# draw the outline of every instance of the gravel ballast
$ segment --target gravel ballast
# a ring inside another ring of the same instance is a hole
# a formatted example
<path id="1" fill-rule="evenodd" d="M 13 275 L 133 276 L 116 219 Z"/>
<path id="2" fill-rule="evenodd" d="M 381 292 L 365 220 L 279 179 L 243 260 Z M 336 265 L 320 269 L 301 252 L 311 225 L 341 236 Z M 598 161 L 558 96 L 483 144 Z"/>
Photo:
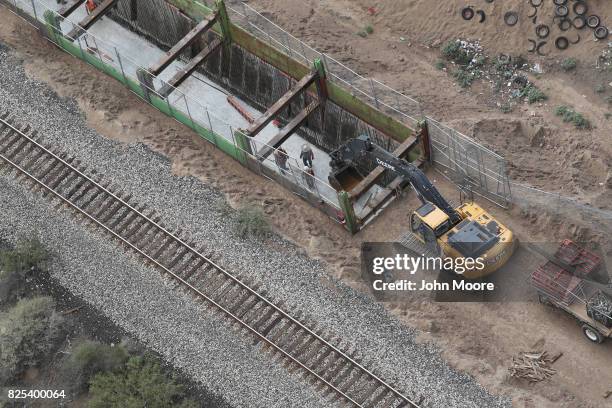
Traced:
<path id="1" fill-rule="evenodd" d="M 0 48 L 0 110 L 10 109 L 24 123 L 29 123 L 48 144 L 77 158 L 85 165 L 133 196 L 133 200 L 158 211 L 166 225 L 187 231 L 196 243 L 216 253 L 220 264 L 233 273 L 240 272 L 258 283 L 276 301 L 283 301 L 288 312 L 307 311 L 307 321 L 343 340 L 341 345 L 356 352 L 370 368 L 401 391 L 423 395 L 431 407 L 512 407 L 509 399 L 490 395 L 470 377 L 452 370 L 433 347 L 416 343 L 414 331 L 403 326 L 370 298 L 330 278 L 321 264 L 304 256 L 302 251 L 278 237 L 271 238 L 272 243 L 241 240 L 232 233 L 230 222 L 216 206 L 222 195 L 193 178 L 172 176 L 169 161 L 140 144 L 123 144 L 104 138 L 88 127 L 75 101 L 60 98 L 48 87 L 27 78 L 19 61 Z M 197 306 L 191 299 L 172 289 L 157 270 L 145 266 L 134 256 L 128 255 L 99 231 L 81 226 L 69 212 L 55 210 L 41 195 L 31 192 L 7 176 L 0 176 L 0 234 L 9 241 L 36 231 L 56 256 L 51 272 L 61 283 L 90 303 L 102 309 L 115 322 L 208 388 L 236 406 L 287 407 L 327 406 L 309 383 L 291 374 L 252 344 L 251 338 L 219 323 L 219 316 L 210 312 L 192 313 Z"/>

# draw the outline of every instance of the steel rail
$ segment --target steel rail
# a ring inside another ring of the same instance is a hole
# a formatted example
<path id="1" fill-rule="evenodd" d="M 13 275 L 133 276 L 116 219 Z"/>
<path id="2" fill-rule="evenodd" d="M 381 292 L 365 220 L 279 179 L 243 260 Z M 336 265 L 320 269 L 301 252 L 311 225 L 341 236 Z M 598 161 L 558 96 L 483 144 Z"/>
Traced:
<path id="1" fill-rule="evenodd" d="M 36 141 L 0 117 L 0 122 L 59 162 L 109 196 L 151 224 L 170 238 L 210 265 L 251 294 L 263 301 L 267 305 L 310 335 L 335 352 L 354 367 L 360 370 L 407 404 L 414 408 L 420 408 L 417 404 L 356 361 L 300 322 L 266 298 L 222 268 L 213 261 L 200 253 L 180 238 L 159 224 L 106 188 Z M 270 340 L 253 327 L 232 313 L 224 307 L 156 260 L 125 239 L 74 203 L 67 199 L 6 156 L 0 152 L 0 158 L 6 162 L 18 171 L 88 218 L 141 255 L 166 272 L 189 289 L 215 306 L 250 331 L 258 338 L 262 340 L 321 381 L 357 407 L 363 407 L 359 403 L 293 356 Z"/>

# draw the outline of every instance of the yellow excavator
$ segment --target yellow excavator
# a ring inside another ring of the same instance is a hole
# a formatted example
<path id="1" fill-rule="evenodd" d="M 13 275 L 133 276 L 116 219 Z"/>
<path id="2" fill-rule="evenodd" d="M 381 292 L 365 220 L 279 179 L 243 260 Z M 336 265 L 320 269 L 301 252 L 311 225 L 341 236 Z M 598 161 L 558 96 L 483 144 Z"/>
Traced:
<path id="1" fill-rule="evenodd" d="M 401 176 L 408 181 L 422 203 L 420 207 L 411 214 L 410 219 L 411 232 L 433 253 L 440 257 L 480 259 L 480 263 L 471 267 L 467 267 L 462 274 L 465 278 L 474 279 L 484 277 L 501 268 L 511 257 L 517 245 L 512 231 L 493 218 L 489 213 L 475 203 L 465 203 L 455 208 L 449 204 L 421 170 L 416 166 L 395 156 L 371 142 L 367 136 L 360 136 L 349 141 L 330 154 L 332 171 L 350 166 L 356 167 L 365 160 L 373 160 L 377 164 Z"/>

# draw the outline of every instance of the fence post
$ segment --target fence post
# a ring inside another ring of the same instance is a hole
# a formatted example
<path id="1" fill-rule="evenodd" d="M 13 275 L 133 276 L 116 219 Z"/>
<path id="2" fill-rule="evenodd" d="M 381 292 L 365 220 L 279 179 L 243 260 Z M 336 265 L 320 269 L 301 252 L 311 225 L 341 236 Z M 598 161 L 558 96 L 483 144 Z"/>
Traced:
<path id="1" fill-rule="evenodd" d="M 239 130 L 232 132 L 236 142 L 236 146 L 242 151 L 237 155 L 237 159 L 244 165 L 246 166 L 246 153 L 253 154 L 249 140 L 247 136 Z"/>
<path id="2" fill-rule="evenodd" d="M 372 78 L 370 78 L 370 82 L 372 94 L 373 99 L 374 97 L 375 104 L 377 109 L 380 109 L 378 100 L 376 94 L 374 86 L 374 83 Z"/>
<path id="3" fill-rule="evenodd" d="M 187 102 L 186 97 L 184 93 L 183 96 L 183 97 L 187 111 L 188 114 L 192 125 L 192 129 L 195 130 L 195 124 L 188 105 L 188 100 Z"/>
<path id="4" fill-rule="evenodd" d="M 230 20 L 227 11 L 224 0 L 215 0 L 215 6 L 217 11 L 219 23 L 221 28 L 223 38 L 224 46 L 228 47 L 231 41 Z"/>
<path id="5" fill-rule="evenodd" d="M 38 18 L 36 8 L 34 1 L 35 0 L 31 0 L 31 4 L 32 6 L 35 19 L 38 21 Z"/>
<path id="6" fill-rule="evenodd" d="M 358 231 L 358 227 L 357 222 L 352 203 L 347 192 L 346 191 L 342 191 L 338 193 L 338 198 L 341 210 L 343 211 L 345 220 L 346 226 L 351 233 L 355 233 Z"/>
<path id="7" fill-rule="evenodd" d="M 117 60 L 119 64 L 124 81 L 124 83 L 129 89 L 128 82 L 125 72 L 120 55 L 116 47 L 114 47 L 114 49 L 116 56 Z"/>

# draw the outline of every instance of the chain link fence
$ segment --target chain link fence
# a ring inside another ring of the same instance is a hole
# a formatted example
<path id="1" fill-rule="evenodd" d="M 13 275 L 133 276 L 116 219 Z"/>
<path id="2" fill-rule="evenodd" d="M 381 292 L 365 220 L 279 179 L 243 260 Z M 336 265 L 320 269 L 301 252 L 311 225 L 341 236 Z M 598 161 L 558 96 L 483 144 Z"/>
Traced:
<path id="1" fill-rule="evenodd" d="M 279 166 L 272 155 L 266 158 L 258 157 L 253 153 L 269 147 L 264 143 L 248 137 L 223 119 L 218 117 L 203 104 L 149 72 L 130 57 L 128 50 L 122 50 L 122 46 L 103 39 L 81 28 L 68 18 L 64 19 L 49 5 L 40 0 L 5 0 L 17 9 L 31 16 L 49 28 L 49 21 L 55 21 L 54 30 L 56 35 L 51 35 L 49 39 L 73 54 L 121 81 L 137 95 L 147 102 L 193 129 L 221 150 L 232 155 L 256 173 L 276 180 L 304 198 L 312 202 L 333 218 L 337 219 L 340 210 L 337 193 L 330 185 L 316 175 L 306 173 L 301 167 L 297 159 L 290 156 L 286 156 L 286 169 Z M 149 85 L 138 79 L 139 72 L 144 72 L 152 79 Z M 156 90 L 169 87 L 173 90 L 168 97 L 161 96 Z M 245 145 L 237 142 L 238 136 L 247 141 Z M 67 33 L 78 33 L 73 37 L 69 37 Z"/>

